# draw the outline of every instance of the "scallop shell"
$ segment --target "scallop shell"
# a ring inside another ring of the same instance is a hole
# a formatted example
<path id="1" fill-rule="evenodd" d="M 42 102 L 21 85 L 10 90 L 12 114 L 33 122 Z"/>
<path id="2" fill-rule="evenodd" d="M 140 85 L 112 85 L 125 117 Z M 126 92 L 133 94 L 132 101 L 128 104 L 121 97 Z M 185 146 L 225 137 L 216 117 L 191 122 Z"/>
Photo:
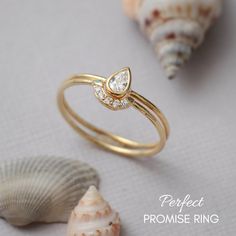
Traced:
<path id="1" fill-rule="evenodd" d="M 98 176 L 96 171 L 87 164 L 79 161 L 53 157 L 43 157 L 39 156 L 39 157 L 16 160 L 11 160 L 3 162 L 0 166 L 0 217 L 6 219 L 11 225 L 22 226 L 35 222 L 42 222 L 46 223 L 59 222 L 67 222 L 67 221 L 72 210 L 76 205 L 79 200 L 87 190 L 91 184 L 98 186 Z"/>
<path id="2" fill-rule="evenodd" d="M 118 213 L 111 209 L 110 205 L 106 202 L 94 186 L 91 186 L 79 203 L 72 212 L 69 222 L 67 236 L 120 236 L 120 221 Z"/>
<path id="3" fill-rule="evenodd" d="M 219 17 L 222 9 L 222 0 L 123 0 L 125 12 L 132 18 L 139 22 L 142 30 L 148 37 L 154 46 L 156 52 L 167 77 L 172 78 L 174 77 L 179 69 L 191 56 L 193 49 L 196 49 L 203 41 L 207 31 L 215 20 L 215 19 Z"/>

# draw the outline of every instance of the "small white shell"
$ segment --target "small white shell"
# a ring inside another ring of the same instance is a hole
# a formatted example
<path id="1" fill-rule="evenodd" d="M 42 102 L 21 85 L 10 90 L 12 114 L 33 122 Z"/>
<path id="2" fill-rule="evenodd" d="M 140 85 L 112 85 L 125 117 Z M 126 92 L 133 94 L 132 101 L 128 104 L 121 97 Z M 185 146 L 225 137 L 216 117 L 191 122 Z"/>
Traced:
<path id="1" fill-rule="evenodd" d="M 222 7 L 222 0 L 123 0 L 127 14 L 137 21 L 138 21 L 141 27 L 152 43 L 159 58 L 161 64 L 167 76 L 170 78 L 174 77 L 181 66 L 190 58 L 193 49 L 196 49 L 202 42 L 205 36 L 206 32 L 215 20 L 220 15 Z"/>
<path id="2" fill-rule="evenodd" d="M 91 186 L 87 192 L 84 196 L 80 201 L 77 207 L 73 211 L 70 218 L 68 226 L 68 231 L 67 236 L 120 236 L 120 221 L 118 213 L 111 209 L 110 205 L 105 201 L 94 186 Z"/>
<path id="3" fill-rule="evenodd" d="M 78 161 L 61 158 L 49 157 L 40 157 L 16 160 L 11 160 L 4 162 L 0 165 L 0 217 L 4 218 L 13 225 L 20 226 L 28 225 L 33 222 L 42 222 L 46 223 L 57 222 L 67 222 L 69 216 L 72 210 L 79 200 L 87 190 L 91 184 L 98 185 L 98 177 L 96 171 L 86 164 Z"/>

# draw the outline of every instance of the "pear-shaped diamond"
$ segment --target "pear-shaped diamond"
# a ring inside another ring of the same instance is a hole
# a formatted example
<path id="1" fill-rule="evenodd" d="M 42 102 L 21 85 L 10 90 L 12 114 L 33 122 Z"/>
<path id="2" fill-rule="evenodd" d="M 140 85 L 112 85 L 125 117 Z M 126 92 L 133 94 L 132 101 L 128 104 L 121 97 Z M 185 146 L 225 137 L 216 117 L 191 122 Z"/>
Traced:
<path id="1" fill-rule="evenodd" d="M 128 68 L 126 70 L 126 68 L 111 76 L 108 81 L 108 85 L 111 92 L 118 94 L 122 94 L 126 92 L 129 88 L 130 84 L 130 72 Z"/>
<path id="2" fill-rule="evenodd" d="M 115 76 L 110 80 L 109 85 L 112 91 L 117 93 L 124 92 L 128 84 L 128 76 L 127 72 L 123 72 Z"/>

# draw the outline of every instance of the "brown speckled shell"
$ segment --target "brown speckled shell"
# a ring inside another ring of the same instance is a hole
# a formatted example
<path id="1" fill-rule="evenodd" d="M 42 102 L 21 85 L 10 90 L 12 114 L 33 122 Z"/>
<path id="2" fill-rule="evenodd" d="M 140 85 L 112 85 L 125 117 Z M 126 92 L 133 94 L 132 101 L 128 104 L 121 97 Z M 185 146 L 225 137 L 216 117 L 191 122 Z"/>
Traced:
<path id="1" fill-rule="evenodd" d="M 124 7 L 126 14 L 139 23 L 142 30 L 150 40 L 154 47 L 162 67 L 169 78 L 173 78 L 181 66 L 190 58 L 192 51 L 201 45 L 202 42 L 208 29 L 219 16 L 221 12 L 222 4 L 222 0 L 146 0 L 123 0 Z"/>
<path id="2" fill-rule="evenodd" d="M 120 221 L 118 213 L 114 211 L 106 201 L 102 197 L 94 186 L 91 186 L 79 203 L 72 212 L 71 216 L 69 220 L 68 227 L 67 236 L 120 236 Z"/>

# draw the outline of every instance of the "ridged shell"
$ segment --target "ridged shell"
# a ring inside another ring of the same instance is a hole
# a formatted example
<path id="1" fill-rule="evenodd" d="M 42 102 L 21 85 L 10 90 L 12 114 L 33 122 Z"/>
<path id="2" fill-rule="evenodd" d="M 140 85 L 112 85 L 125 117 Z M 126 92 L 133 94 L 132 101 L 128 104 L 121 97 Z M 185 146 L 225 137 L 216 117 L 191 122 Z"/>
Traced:
<path id="1" fill-rule="evenodd" d="M 141 27 L 152 43 L 158 56 L 162 67 L 169 78 L 173 78 L 181 66 L 190 58 L 193 49 L 196 49 L 202 42 L 205 36 L 206 32 L 215 20 L 220 15 L 222 7 L 222 0 L 123 0 L 125 11 L 129 16 L 139 22 Z"/>
<path id="2" fill-rule="evenodd" d="M 103 198 L 94 186 L 91 186 L 87 192 L 73 211 L 69 220 L 67 236 L 120 236 L 120 221 L 118 213 L 113 210 L 110 206 Z"/>
<path id="3" fill-rule="evenodd" d="M 6 161 L 0 164 L 0 217 L 4 218 L 13 225 L 20 226 L 28 225 L 33 222 L 42 222 L 46 223 L 59 222 L 67 222 L 67 221 L 72 210 L 87 190 L 91 184 L 98 186 L 98 176 L 96 171 L 87 164 L 79 161 L 53 157 L 46 157 L 40 156 L 38 157 Z"/>

